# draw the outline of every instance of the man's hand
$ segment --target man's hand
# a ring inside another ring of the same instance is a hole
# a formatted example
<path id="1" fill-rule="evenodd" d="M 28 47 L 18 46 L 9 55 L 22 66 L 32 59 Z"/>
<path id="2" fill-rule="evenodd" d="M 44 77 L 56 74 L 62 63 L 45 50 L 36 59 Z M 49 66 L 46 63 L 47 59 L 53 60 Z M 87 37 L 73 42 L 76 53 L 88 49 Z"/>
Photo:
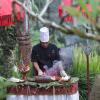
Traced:
<path id="1" fill-rule="evenodd" d="M 38 72 L 39 77 L 40 76 L 44 74 L 42 71 L 42 70 L 39 69 Z"/>
<path id="2" fill-rule="evenodd" d="M 40 68 L 39 67 L 38 63 L 37 62 L 33 62 L 33 64 L 38 73 L 39 77 L 40 76 L 44 74 Z"/>

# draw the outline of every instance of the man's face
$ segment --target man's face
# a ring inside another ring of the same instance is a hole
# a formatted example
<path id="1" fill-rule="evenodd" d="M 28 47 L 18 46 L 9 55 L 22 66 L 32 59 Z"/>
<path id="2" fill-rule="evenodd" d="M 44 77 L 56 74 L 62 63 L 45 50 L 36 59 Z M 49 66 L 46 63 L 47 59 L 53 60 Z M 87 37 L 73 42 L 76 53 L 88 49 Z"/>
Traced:
<path id="1" fill-rule="evenodd" d="M 49 42 L 41 42 L 40 40 L 41 47 L 46 48 L 48 47 Z"/>

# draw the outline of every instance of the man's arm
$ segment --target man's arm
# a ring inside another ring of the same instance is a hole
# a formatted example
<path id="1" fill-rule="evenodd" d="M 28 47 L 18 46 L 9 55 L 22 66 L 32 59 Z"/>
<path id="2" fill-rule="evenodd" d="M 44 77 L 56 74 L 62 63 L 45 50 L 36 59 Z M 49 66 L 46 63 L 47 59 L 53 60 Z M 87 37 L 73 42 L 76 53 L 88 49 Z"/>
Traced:
<path id="1" fill-rule="evenodd" d="M 43 73 L 41 69 L 40 70 L 39 66 L 37 62 L 33 62 L 33 65 L 38 73 L 38 75 L 43 75 Z"/>
<path id="2" fill-rule="evenodd" d="M 42 75 L 43 73 L 38 64 L 37 59 L 37 55 L 36 57 L 37 53 L 37 52 L 35 48 L 33 46 L 31 57 L 31 61 L 33 65 L 33 66 L 38 73 L 38 75 Z"/>

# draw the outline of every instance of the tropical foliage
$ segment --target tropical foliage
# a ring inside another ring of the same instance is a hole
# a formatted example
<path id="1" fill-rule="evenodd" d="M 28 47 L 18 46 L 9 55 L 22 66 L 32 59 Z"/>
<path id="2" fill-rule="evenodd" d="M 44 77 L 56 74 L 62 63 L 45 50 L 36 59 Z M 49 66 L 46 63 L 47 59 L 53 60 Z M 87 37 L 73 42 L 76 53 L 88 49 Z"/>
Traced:
<path id="1" fill-rule="evenodd" d="M 100 13 L 100 9 L 98 6 L 98 8 L 96 7 L 100 4 L 97 2 L 94 1 L 96 0 L 90 0 L 91 5 L 92 3 L 93 12 L 91 13 L 88 11 L 85 3 L 84 0 L 74 0 L 76 4 L 79 3 L 80 5 L 86 12 L 89 17 L 87 18 L 83 16 L 82 15 L 81 11 L 77 11 L 72 7 L 65 7 L 64 10 L 68 12 L 69 12 L 70 15 L 77 17 L 77 18 L 81 24 L 86 23 L 92 24 L 93 26 L 93 31 L 95 27 L 96 33 L 96 34 L 91 34 L 87 35 L 86 33 L 83 34 L 84 31 L 80 31 L 80 30 L 79 27 L 73 28 L 75 29 L 70 30 L 66 30 L 67 27 L 65 26 L 63 27 L 64 23 L 62 26 L 57 25 L 59 24 L 59 20 L 56 19 L 58 18 L 54 18 L 53 14 L 55 13 L 56 16 L 57 14 L 57 10 L 55 5 L 50 5 L 50 8 L 54 7 L 53 11 L 56 10 L 54 13 L 50 13 L 53 12 L 51 8 L 50 12 L 47 10 L 44 15 L 45 15 L 44 18 L 50 19 L 50 22 L 48 22 L 48 21 L 36 16 L 35 17 L 33 16 L 34 21 L 32 21 L 31 26 L 33 27 L 35 27 L 30 30 L 31 36 L 32 45 L 35 45 L 39 40 L 39 32 L 36 30 L 38 29 L 42 26 L 44 25 L 48 25 L 50 27 L 51 31 L 54 34 L 51 34 L 51 42 L 55 43 L 59 46 L 57 47 L 64 47 L 64 43 L 62 42 L 58 42 L 58 37 L 57 37 L 60 30 L 62 33 L 69 34 L 74 34 L 84 38 L 88 38 L 100 41 L 100 40 L 99 36 L 94 36 L 96 35 L 100 35 L 100 23 L 98 23 L 97 18 Z M 18 44 L 16 47 L 16 43 L 17 44 L 15 31 L 13 26 L 11 27 L 0 27 L 0 76 L 3 76 L 7 78 L 7 77 L 11 77 L 12 75 L 20 78 L 21 76 L 18 71 L 12 73 L 12 67 L 18 63 L 20 55 L 19 56 Z M 79 85 L 80 96 L 81 100 L 86 100 L 86 57 L 82 49 L 83 48 L 76 48 L 74 49 L 73 54 L 74 54 L 73 59 L 73 65 L 72 69 L 70 73 L 72 76 L 76 76 L 80 78 Z M 100 73 L 100 42 L 98 45 L 98 48 L 93 47 L 92 50 L 92 51 L 89 57 L 90 59 L 90 85 L 92 86 L 95 75 L 95 74 Z M 34 1 L 32 6 L 33 11 L 37 13 L 40 13 L 41 9 L 43 8 L 44 4 L 43 0 L 31 0 Z M 6 86 L 11 85 L 11 83 L 6 83 L 7 80 L 3 79 L 2 81 L 2 77 L 0 79 L 0 97 L 2 97 L 2 95 L 6 93 L 6 91 L 5 87 L 8 87 Z M 30 72 L 28 74 L 29 78 L 33 76 L 33 72 L 31 69 Z M 58 24 L 50 23 L 52 19 L 55 22 Z M 19 0 L 23 2 L 25 0 Z M 30 66 L 32 70 L 32 65 L 30 65 Z M 28 13 L 31 15 L 31 14 L 29 11 Z M 78 28 L 79 30 L 76 30 L 76 28 Z M 79 20 L 80 18 L 81 20 L 81 21 Z M 50 16 L 52 15 L 53 17 Z M 53 31 L 51 30 L 54 29 Z M 96 42 L 95 44 L 97 44 Z M 61 38 L 60 39 L 61 41 Z M 7 84 L 4 84 L 5 83 Z"/>
<path id="2" fill-rule="evenodd" d="M 86 96 L 87 90 L 87 82 L 86 84 L 87 80 L 87 75 L 86 77 L 87 73 L 87 69 L 86 71 L 87 67 L 86 69 L 87 64 L 86 61 L 86 56 L 82 49 L 82 47 L 76 47 L 73 52 L 73 67 L 70 73 L 71 73 L 72 76 L 76 76 L 79 77 L 80 81 L 79 79 L 79 86 L 80 100 L 87 100 Z M 100 54 L 99 56 L 95 49 L 93 47 L 91 53 L 89 56 L 90 60 L 89 58 L 89 64 L 90 74 L 89 78 L 90 76 L 90 84 L 91 90 L 93 85 L 95 75 L 99 73 L 100 75 L 100 62 L 99 64 Z"/>
<path id="3" fill-rule="evenodd" d="M 13 60 L 14 62 L 13 53 L 14 48 L 15 50 L 16 44 L 16 40 L 14 27 L 0 27 L 0 75 L 6 77 L 11 77 L 11 74 L 13 63 L 14 65 Z"/>

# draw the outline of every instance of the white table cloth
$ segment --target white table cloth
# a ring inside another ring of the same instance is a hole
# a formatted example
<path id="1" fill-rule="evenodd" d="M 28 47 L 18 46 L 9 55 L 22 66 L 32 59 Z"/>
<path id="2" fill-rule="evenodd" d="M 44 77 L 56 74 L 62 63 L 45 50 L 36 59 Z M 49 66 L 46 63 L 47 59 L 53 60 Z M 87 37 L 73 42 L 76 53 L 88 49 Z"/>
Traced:
<path id="1" fill-rule="evenodd" d="M 71 95 L 65 95 L 67 94 L 61 95 L 34 95 L 30 96 L 22 95 L 8 95 L 6 100 L 79 100 L 79 93 L 78 90 L 75 94 Z"/>

